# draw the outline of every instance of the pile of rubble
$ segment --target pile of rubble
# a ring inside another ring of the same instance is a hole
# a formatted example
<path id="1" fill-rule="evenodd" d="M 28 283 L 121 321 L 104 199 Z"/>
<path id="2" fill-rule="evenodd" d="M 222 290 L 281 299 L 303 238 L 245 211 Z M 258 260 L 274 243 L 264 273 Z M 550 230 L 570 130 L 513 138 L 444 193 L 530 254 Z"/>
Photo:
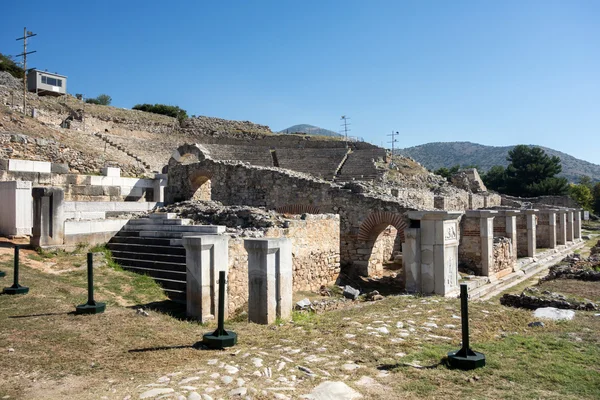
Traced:
<path id="1" fill-rule="evenodd" d="M 533 310 L 544 307 L 553 307 L 559 309 L 567 309 L 591 311 L 596 311 L 599 309 L 597 304 L 589 301 L 587 302 L 581 302 L 567 298 L 563 295 L 546 291 L 540 292 L 536 287 L 529 287 L 520 295 L 510 294 L 504 294 L 500 301 L 502 305 Z"/>
<path id="2" fill-rule="evenodd" d="M 225 206 L 219 202 L 213 201 L 191 200 L 173 204 L 160 208 L 159 212 L 177 213 L 182 218 L 188 218 L 192 220 L 197 224 L 222 225 L 226 226 L 228 233 L 244 236 L 255 237 L 260 236 L 260 233 L 271 227 L 288 228 L 289 222 L 282 215 L 274 211 L 268 211 L 263 208 L 259 208 L 247 206 Z"/>

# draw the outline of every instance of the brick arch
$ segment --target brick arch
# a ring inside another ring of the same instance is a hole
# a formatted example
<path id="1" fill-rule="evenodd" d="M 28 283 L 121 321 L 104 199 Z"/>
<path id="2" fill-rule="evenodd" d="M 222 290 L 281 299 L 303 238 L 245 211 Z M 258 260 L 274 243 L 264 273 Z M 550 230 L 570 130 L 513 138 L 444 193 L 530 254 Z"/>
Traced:
<path id="1" fill-rule="evenodd" d="M 321 214 L 319 207 L 314 206 L 310 205 L 296 204 L 290 204 L 292 205 L 287 205 L 279 207 L 275 209 L 278 213 L 287 214 Z"/>
<path id="2" fill-rule="evenodd" d="M 394 226 L 397 230 L 402 242 L 405 242 L 404 231 L 408 224 L 403 214 L 387 211 L 377 211 L 372 213 L 361 223 L 358 234 L 358 239 L 364 241 L 369 241 L 372 237 L 374 229 L 382 226 L 384 227 L 390 225 Z"/>

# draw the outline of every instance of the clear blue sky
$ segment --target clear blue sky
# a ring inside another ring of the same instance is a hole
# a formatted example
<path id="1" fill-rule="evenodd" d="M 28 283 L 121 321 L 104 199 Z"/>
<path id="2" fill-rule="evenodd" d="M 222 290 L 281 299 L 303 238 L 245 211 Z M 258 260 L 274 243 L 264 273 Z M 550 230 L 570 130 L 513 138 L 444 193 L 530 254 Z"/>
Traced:
<path id="1" fill-rule="evenodd" d="M 15 39 L 22 36 L 24 26 L 39 35 L 31 39 L 29 66 L 68 75 L 68 91 L 93 97 L 104 92 L 112 96 L 114 106 L 130 107 L 138 103 L 164 103 L 178 105 L 193 114 L 257 122 L 278 130 L 303 122 L 338 131 L 341 115 L 351 116 L 352 133 L 380 146 L 392 130 L 400 132 L 399 148 L 435 141 L 471 141 L 489 145 L 534 144 L 549 146 L 600 165 L 600 1 L 521 1 L 292 1 L 54 1 L 31 1 L 25 3 L 5 2 L 0 8 L 0 52 L 15 55 L 23 50 Z"/>

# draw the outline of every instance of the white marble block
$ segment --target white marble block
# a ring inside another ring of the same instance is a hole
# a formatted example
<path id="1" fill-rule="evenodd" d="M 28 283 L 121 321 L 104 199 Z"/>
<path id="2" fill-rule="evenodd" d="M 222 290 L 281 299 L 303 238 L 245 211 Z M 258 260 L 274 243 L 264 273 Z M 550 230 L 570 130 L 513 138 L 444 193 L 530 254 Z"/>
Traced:
<path id="1" fill-rule="evenodd" d="M 228 271 L 228 248 L 229 236 L 221 235 L 198 235 L 183 237 L 182 242 L 186 250 L 186 312 L 188 316 L 203 322 L 214 319 L 218 316 L 219 296 L 219 288 L 218 279 L 219 271 Z M 226 297 L 224 301 L 225 306 L 224 311 L 225 319 L 228 315 L 228 302 Z"/>
<path id="2" fill-rule="evenodd" d="M 287 320 L 291 319 L 292 303 L 292 254 L 291 241 L 286 238 L 267 238 L 263 239 L 244 239 L 244 246 L 248 253 L 248 282 L 249 286 L 248 311 L 249 322 L 262 324 L 270 324 L 275 322 L 276 318 Z"/>

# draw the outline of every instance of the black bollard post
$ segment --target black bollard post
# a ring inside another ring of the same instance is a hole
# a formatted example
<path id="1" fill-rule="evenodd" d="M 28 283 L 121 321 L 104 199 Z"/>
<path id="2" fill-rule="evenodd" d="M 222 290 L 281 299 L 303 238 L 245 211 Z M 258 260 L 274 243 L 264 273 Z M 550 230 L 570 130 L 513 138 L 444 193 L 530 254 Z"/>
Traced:
<path id="1" fill-rule="evenodd" d="M 87 255 L 87 266 L 88 288 L 88 300 L 86 304 L 76 306 L 76 314 L 96 314 L 103 313 L 106 307 L 105 303 L 97 302 L 94 299 L 93 271 L 93 253 L 89 252 Z"/>
<path id="2" fill-rule="evenodd" d="M 469 343 L 469 330 L 468 325 L 469 321 L 468 314 L 468 301 L 467 284 L 460 284 L 461 304 L 462 341 L 462 347 L 460 350 L 449 352 L 448 357 L 449 365 L 454 368 L 465 370 L 469 370 L 485 366 L 485 355 L 471 350 Z"/>
<path id="3" fill-rule="evenodd" d="M 218 326 L 216 331 L 203 335 L 203 340 L 200 344 L 212 349 L 221 349 L 234 346 L 237 342 L 237 334 L 232 331 L 226 331 L 224 327 L 225 288 L 226 282 L 225 271 L 219 271 L 219 298 L 218 321 Z"/>
<path id="4" fill-rule="evenodd" d="M 3 293 L 8 295 L 21 294 L 26 294 L 29 292 L 29 288 L 19 284 L 19 253 L 20 247 L 17 245 L 15 245 L 14 250 L 14 284 L 10 287 L 4 288 Z"/>

